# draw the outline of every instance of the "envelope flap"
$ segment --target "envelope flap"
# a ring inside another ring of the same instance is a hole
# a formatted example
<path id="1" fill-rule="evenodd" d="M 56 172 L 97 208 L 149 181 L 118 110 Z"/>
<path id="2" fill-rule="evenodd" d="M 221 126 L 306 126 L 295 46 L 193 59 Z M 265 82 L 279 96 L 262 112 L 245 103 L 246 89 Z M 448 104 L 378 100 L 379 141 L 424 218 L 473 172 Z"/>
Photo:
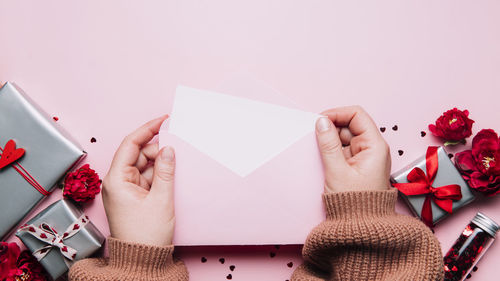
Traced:
<path id="1" fill-rule="evenodd" d="M 314 130 L 314 124 L 319 115 L 313 113 L 248 99 L 182 86 L 177 88 L 171 119 L 169 120 L 168 132 L 184 140 L 240 176 L 245 177 L 303 137 Z"/>

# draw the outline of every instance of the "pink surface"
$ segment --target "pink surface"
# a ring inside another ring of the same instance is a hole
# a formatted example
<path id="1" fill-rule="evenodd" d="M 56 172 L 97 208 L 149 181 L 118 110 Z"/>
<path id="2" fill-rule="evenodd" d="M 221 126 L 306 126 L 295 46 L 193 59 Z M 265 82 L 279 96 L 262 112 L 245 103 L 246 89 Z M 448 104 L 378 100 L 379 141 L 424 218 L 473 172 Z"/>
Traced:
<path id="1" fill-rule="evenodd" d="M 217 90 L 217 85 L 232 73 L 242 71 L 251 73 L 303 107 L 317 111 L 338 105 L 361 104 L 371 114 L 379 125 L 388 128 L 384 134 L 392 149 L 394 171 L 424 153 L 426 145 L 438 143 L 429 134 L 422 138 L 419 133 L 444 110 L 454 106 L 468 108 L 476 121 L 475 132 L 482 128 L 500 129 L 500 113 L 494 103 L 499 101 L 500 83 L 500 2 L 494 0 L 474 1 L 457 0 L 429 1 L 303 1 L 202 1 L 90 1 L 70 3 L 66 1 L 2 1 L 0 8 L 0 80 L 16 82 L 48 112 L 60 118 L 59 122 L 81 142 L 89 153 L 87 160 L 104 176 L 114 151 L 124 136 L 144 122 L 162 114 L 169 108 L 177 84 L 189 85 L 196 88 Z M 300 259 L 298 246 L 282 247 L 263 246 L 246 248 L 209 247 L 180 248 L 178 252 L 188 265 L 192 280 L 223 280 L 230 272 L 228 265 L 236 264 L 232 280 L 287 280 Z M 462 229 L 478 210 L 500 222 L 500 196 L 486 200 L 478 200 L 439 224 L 435 232 L 446 252 Z M 500 246 L 497 241 L 479 264 L 479 269 L 470 280 L 496 280 L 496 265 L 500 256 Z M 106 234 L 107 230 L 101 199 L 87 207 L 88 214 Z M 400 203 L 397 208 L 400 212 L 409 213 L 407 207 Z M 42 207 L 55 200 L 61 194 L 54 194 Z M 199 262 L 202 255 L 209 259 L 206 263 Z M 272 251 L 278 253 L 273 259 L 268 253 Z M 397 124 L 400 128 L 394 132 L 391 127 Z M 224 265 L 217 261 L 221 257 L 225 258 Z M 293 261 L 292 269 L 287 266 L 288 261 Z M 92 136 L 98 142 L 89 143 Z"/>

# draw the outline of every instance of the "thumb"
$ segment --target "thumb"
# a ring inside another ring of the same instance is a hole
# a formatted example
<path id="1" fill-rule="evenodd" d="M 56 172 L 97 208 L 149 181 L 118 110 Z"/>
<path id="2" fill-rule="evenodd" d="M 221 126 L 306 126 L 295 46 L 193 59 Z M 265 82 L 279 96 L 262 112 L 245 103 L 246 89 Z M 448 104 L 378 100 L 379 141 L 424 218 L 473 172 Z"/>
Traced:
<path id="1" fill-rule="evenodd" d="M 337 130 L 331 120 L 327 117 L 320 117 L 316 123 L 316 132 L 318 144 L 322 160 L 326 175 L 331 175 L 340 169 L 343 170 L 347 165 L 342 149 L 342 144 Z"/>
<path id="2" fill-rule="evenodd" d="M 152 185 L 151 190 L 152 192 L 157 194 L 163 199 L 168 198 L 172 198 L 173 192 L 174 183 L 175 167 L 175 156 L 174 151 L 172 147 L 167 146 L 162 148 L 155 160 Z"/>

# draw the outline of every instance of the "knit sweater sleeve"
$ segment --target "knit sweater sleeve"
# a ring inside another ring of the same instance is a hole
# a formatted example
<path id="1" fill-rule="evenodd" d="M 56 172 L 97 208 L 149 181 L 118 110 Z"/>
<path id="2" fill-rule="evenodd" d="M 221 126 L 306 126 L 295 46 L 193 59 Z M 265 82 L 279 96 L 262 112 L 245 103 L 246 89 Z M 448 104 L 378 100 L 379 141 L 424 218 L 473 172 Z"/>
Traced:
<path id="1" fill-rule="evenodd" d="M 412 281 L 427 280 L 431 281 L 444 280 L 442 255 L 439 243 L 429 228 L 417 219 L 395 213 L 395 204 L 397 197 L 397 190 L 393 189 L 385 191 L 365 191 L 333 193 L 323 194 L 327 215 L 326 220 L 311 231 L 304 245 L 302 253 L 305 262 L 294 271 L 291 281 L 308 280 L 312 281 L 327 280 L 405 280 Z"/>
<path id="2" fill-rule="evenodd" d="M 82 260 L 77 262 L 69 269 L 69 281 L 97 281 L 118 280 L 123 281 L 134 280 L 151 281 L 168 280 L 183 281 L 188 280 L 188 273 L 186 268 L 182 261 L 174 259 L 172 256 L 174 250 L 174 246 L 159 247 L 122 241 L 110 237 L 107 239 L 109 254 L 109 258 L 91 258 Z"/>

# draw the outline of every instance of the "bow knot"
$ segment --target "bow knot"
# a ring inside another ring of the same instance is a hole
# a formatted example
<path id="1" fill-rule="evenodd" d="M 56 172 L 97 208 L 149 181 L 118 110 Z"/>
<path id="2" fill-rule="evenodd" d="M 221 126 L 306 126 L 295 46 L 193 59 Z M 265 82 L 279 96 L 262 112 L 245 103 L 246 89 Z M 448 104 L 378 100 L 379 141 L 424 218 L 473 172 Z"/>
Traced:
<path id="1" fill-rule="evenodd" d="M 394 183 L 393 185 L 401 192 L 407 196 L 418 195 L 426 195 L 421 214 L 422 219 L 429 227 L 433 227 L 433 219 L 431 201 L 448 213 L 452 213 L 453 200 L 459 200 L 462 198 L 461 187 L 456 184 L 447 185 L 434 188 L 433 183 L 436 176 L 439 164 L 438 161 L 438 147 L 431 146 L 427 148 L 426 159 L 426 167 L 427 173 L 418 167 L 411 170 L 407 177 L 408 183 Z"/>
<path id="2" fill-rule="evenodd" d="M 37 259 L 39 261 L 44 258 L 53 247 L 58 248 L 61 254 L 66 258 L 65 261 L 68 264 L 67 260 L 72 261 L 75 259 L 77 252 L 75 249 L 65 244 L 64 240 L 74 235 L 89 222 L 89 218 L 83 214 L 75 222 L 70 225 L 62 235 L 57 232 L 56 229 L 51 226 L 47 223 L 41 223 L 39 227 L 32 224 L 22 226 L 18 231 L 27 233 L 48 245 L 34 251 L 33 254 Z"/>

